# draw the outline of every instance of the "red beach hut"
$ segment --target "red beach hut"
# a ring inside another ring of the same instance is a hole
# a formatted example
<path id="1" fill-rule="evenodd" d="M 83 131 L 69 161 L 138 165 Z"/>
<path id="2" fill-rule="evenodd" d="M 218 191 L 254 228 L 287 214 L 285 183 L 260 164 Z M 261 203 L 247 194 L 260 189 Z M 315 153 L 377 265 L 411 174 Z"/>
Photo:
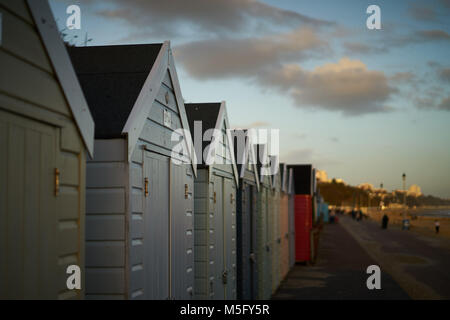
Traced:
<path id="1" fill-rule="evenodd" d="M 292 165 L 288 167 L 293 169 L 294 182 L 294 205 L 295 227 L 295 262 L 305 262 L 311 260 L 311 231 L 313 227 L 312 206 L 313 189 L 314 177 L 312 165 Z"/>

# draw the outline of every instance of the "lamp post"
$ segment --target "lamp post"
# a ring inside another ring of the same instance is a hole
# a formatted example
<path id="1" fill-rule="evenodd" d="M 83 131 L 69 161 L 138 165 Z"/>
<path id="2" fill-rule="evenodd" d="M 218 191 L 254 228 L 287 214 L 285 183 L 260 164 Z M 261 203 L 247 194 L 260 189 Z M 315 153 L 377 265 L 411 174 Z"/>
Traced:
<path id="1" fill-rule="evenodd" d="M 380 195 L 381 195 L 380 203 L 379 207 L 381 208 L 382 211 L 384 204 L 384 196 L 383 187 L 383 183 L 380 183 Z"/>
<path id="2" fill-rule="evenodd" d="M 402 176 L 403 184 L 403 202 L 404 206 L 403 213 L 403 228 L 404 230 L 408 230 L 409 228 L 409 223 L 410 222 L 406 221 L 406 175 L 404 172 Z"/>
<path id="3" fill-rule="evenodd" d="M 402 176 L 403 184 L 403 203 L 406 210 L 406 175 L 404 172 Z"/>

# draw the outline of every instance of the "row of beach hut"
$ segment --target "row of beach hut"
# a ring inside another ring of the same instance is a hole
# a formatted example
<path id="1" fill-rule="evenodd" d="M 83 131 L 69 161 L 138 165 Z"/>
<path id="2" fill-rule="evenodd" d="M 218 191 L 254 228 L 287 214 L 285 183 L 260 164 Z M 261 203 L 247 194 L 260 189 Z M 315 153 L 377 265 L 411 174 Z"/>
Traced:
<path id="1" fill-rule="evenodd" d="M 268 155 L 267 145 L 254 143 L 246 131 L 244 153 L 237 152 L 233 137 L 226 133 L 230 128 L 225 102 L 209 103 L 185 103 L 182 96 L 170 43 L 65 48 L 46 0 L 0 0 L 3 34 L 0 50 L 0 189 L 0 298 L 74 299 L 269 299 L 296 261 L 310 261 L 311 254 L 311 233 L 315 220 L 315 174 L 312 165 L 287 165 Z M 214 145 L 214 162 L 192 162 L 201 155 L 172 152 L 177 144 L 190 145 L 193 141 L 196 121 L 202 121 L 201 137 L 210 128 L 222 133 Z M 67 288 L 67 268 L 75 264 L 82 269 L 82 286 L 79 291 Z M 266 166 L 277 169 L 273 175 L 264 174 Z"/>

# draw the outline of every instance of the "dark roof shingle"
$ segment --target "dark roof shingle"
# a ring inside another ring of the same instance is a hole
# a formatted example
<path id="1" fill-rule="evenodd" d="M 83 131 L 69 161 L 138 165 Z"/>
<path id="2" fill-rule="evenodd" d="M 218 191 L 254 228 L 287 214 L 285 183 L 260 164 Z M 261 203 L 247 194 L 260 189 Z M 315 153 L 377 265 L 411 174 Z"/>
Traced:
<path id="1" fill-rule="evenodd" d="M 204 133 L 209 129 L 215 129 L 220 110 L 221 103 L 185 103 L 185 108 L 190 130 L 194 144 L 196 143 L 194 135 L 195 132 L 194 127 L 194 121 L 201 121 L 202 127 L 202 153 L 208 145 L 209 145 L 210 141 L 203 141 Z M 197 155 L 197 159 L 203 159 L 198 153 Z M 203 168 L 204 160 L 199 166 Z"/>
<path id="2" fill-rule="evenodd" d="M 94 46 L 90 47 L 69 47 L 68 51 L 84 94 L 95 122 L 95 138 L 100 139 L 117 138 L 121 137 L 121 133 L 137 98 L 153 66 L 163 44 L 146 44 L 141 45 Z"/>

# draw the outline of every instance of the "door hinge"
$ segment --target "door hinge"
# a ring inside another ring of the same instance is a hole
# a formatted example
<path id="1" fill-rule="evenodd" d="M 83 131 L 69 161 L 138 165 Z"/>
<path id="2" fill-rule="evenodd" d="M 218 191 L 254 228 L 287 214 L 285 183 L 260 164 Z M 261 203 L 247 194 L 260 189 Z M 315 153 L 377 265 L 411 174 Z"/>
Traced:
<path id="1" fill-rule="evenodd" d="M 232 192 L 230 195 L 230 202 L 232 205 L 234 198 L 234 196 Z"/>
<path id="2" fill-rule="evenodd" d="M 185 184 L 185 199 L 188 199 L 188 184 Z"/>
<path id="3" fill-rule="evenodd" d="M 57 196 L 59 195 L 60 187 L 60 172 L 58 168 L 55 168 L 54 172 L 55 186 L 55 191 L 54 189 L 55 196 Z"/>
<path id="4" fill-rule="evenodd" d="M 216 202 L 216 192 L 214 190 L 213 198 L 215 204 Z"/>
<path id="5" fill-rule="evenodd" d="M 147 176 L 144 180 L 145 186 L 144 188 L 145 192 L 145 197 L 147 197 L 149 193 L 148 188 L 148 180 Z"/>

